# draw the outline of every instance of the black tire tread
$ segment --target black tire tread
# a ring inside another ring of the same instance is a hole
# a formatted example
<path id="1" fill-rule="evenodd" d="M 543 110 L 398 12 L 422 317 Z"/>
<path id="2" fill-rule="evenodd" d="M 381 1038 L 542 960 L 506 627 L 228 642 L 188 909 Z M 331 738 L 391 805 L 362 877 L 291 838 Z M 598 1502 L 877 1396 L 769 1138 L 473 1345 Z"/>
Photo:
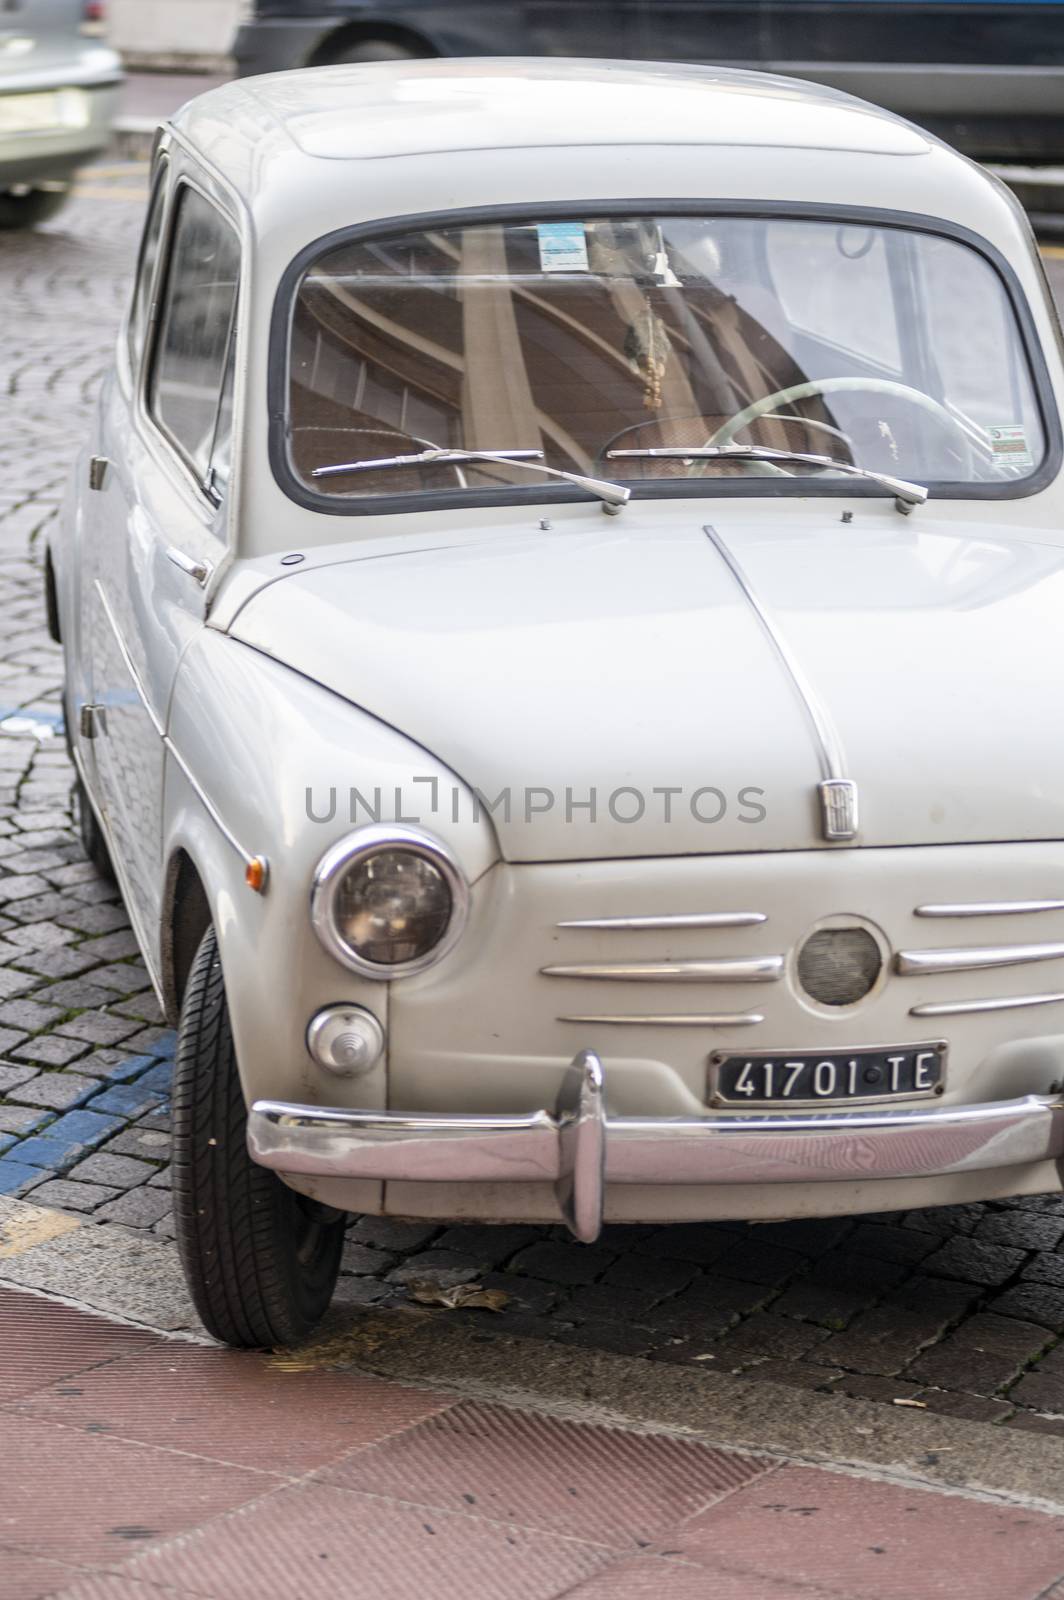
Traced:
<path id="1" fill-rule="evenodd" d="M 274 1173 L 253 1163 L 246 1148 L 247 1115 L 237 1065 L 215 932 L 208 928 L 193 961 L 182 1009 L 173 1087 L 173 1185 L 176 1234 L 184 1272 L 196 1308 L 208 1331 L 228 1345 L 259 1348 L 298 1343 L 325 1311 L 335 1282 L 343 1239 L 343 1219 L 326 1228 L 324 1265 L 317 1284 L 300 1286 L 292 1245 L 299 1201 Z"/>

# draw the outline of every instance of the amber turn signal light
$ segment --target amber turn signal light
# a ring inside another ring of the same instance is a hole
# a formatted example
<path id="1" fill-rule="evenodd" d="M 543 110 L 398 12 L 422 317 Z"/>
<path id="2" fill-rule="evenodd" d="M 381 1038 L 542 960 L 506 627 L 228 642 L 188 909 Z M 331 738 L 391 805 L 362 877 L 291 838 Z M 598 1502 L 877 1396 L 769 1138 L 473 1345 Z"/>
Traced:
<path id="1" fill-rule="evenodd" d="M 245 875 L 245 880 L 249 888 L 258 893 L 263 893 L 267 882 L 268 866 L 266 859 L 260 856 L 255 856 L 247 864 Z"/>

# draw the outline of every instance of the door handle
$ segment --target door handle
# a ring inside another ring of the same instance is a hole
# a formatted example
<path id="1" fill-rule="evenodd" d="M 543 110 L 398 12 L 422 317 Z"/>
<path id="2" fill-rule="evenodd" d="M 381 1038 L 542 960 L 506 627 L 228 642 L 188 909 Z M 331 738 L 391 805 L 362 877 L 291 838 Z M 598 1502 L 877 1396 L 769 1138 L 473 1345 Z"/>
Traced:
<path id="1" fill-rule="evenodd" d="M 89 468 L 89 486 L 92 491 L 102 491 L 105 486 L 107 472 L 110 465 L 108 458 L 101 456 L 94 456 L 90 459 Z"/>
<path id="2" fill-rule="evenodd" d="M 195 580 L 201 587 L 205 586 L 211 575 L 213 569 L 209 562 L 191 557 L 175 547 L 169 547 L 166 552 L 167 558 L 180 570 Z"/>

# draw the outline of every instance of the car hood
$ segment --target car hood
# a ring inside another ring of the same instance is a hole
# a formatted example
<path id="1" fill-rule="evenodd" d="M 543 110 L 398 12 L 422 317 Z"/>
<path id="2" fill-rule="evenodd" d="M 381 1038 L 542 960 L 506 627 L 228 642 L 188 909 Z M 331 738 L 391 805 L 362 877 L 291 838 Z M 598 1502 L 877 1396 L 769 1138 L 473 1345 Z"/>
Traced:
<path id="1" fill-rule="evenodd" d="M 819 798 L 826 744 L 860 795 L 859 845 L 884 846 L 1059 838 L 1064 752 L 1058 729 L 1064 682 L 1064 551 L 1052 533 L 1021 538 L 918 513 L 906 520 L 878 502 L 849 524 L 806 512 L 757 519 L 717 513 L 711 533 L 697 516 L 655 526 L 641 504 L 619 517 L 531 535 L 511 533 L 372 560 L 355 557 L 274 582 L 247 601 L 230 632 L 362 707 L 435 754 L 482 796 L 509 860 L 552 860 L 827 847 Z M 419 821 L 444 831 L 456 800 L 426 787 L 417 794 Z M 373 779 L 352 751 L 350 770 L 335 775 L 342 807 L 352 786 L 371 802 Z"/>

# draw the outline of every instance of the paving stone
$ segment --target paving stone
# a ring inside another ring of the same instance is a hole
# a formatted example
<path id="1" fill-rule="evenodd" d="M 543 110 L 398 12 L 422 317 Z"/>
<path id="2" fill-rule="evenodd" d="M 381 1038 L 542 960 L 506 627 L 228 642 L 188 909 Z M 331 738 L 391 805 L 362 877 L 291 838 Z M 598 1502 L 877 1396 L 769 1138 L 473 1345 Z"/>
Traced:
<path id="1" fill-rule="evenodd" d="M 1010 1416 L 1015 1409 L 1006 1398 L 989 1398 L 967 1394 L 923 1388 L 918 1391 L 918 1396 L 924 1403 L 927 1410 L 940 1414 L 976 1422 L 994 1423 Z"/>
<path id="2" fill-rule="evenodd" d="M 143 1116 L 146 1112 L 162 1103 L 163 1095 L 145 1086 L 142 1079 L 134 1082 L 112 1085 L 94 1094 L 91 1101 L 92 1108 L 98 1111 L 115 1114 L 129 1120 Z"/>
<path id="3" fill-rule="evenodd" d="M 133 1227 L 150 1228 L 171 1210 L 171 1198 L 168 1192 L 144 1187 L 130 1190 L 102 1206 L 97 1213 L 100 1218 Z"/>
<path id="4" fill-rule="evenodd" d="M 736 1239 L 715 1263 L 715 1270 L 724 1276 L 774 1286 L 781 1286 L 798 1274 L 802 1273 L 808 1265 L 808 1259 L 796 1252 L 759 1240 L 751 1229 L 749 1235 Z"/>
<path id="5" fill-rule="evenodd" d="M 1064 1436 L 1064 1417 L 1057 1418 L 1043 1417 L 1031 1412 L 1018 1411 L 1002 1425 L 1012 1428 L 1017 1428 L 1023 1431 L 1045 1433 L 1058 1436 Z M 1054 1589 L 1045 1593 L 1044 1600 L 1058 1600 L 1063 1592 L 1055 1586 Z M 1035 1599 L 1042 1600 L 1042 1596 Z"/>
<path id="6" fill-rule="evenodd" d="M 152 1065 L 151 1058 L 143 1056 L 131 1056 L 121 1051 L 105 1047 L 94 1051 L 80 1060 L 78 1064 L 78 1072 L 97 1076 L 101 1080 L 113 1083 L 123 1082 L 138 1077 Z"/>
<path id="7" fill-rule="evenodd" d="M 97 1080 L 68 1072 L 41 1072 L 31 1081 L 8 1092 L 8 1100 L 14 1103 L 44 1107 L 51 1110 L 67 1110 L 78 1105 L 98 1088 Z"/>
<path id="8" fill-rule="evenodd" d="M 9 967 L 5 969 L 0 969 L 0 999 L 10 1000 L 35 988 L 39 982 L 35 975 L 25 973 Z"/>
<path id="9" fill-rule="evenodd" d="M 629 1253 L 619 1257 L 607 1271 L 603 1280 L 606 1284 L 632 1288 L 651 1293 L 658 1297 L 672 1294 L 685 1288 L 693 1282 L 699 1271 L 696 1264 Z"/>
<path id="10" fill-rule="evenodd" d="M 906 1369 L 905 1376 L 916 1382 L 946 1389 L 989 1395 L 1003 1388 L 1015 1378 L 1023 1365 L 1022 1361 L 1004 1354 L 976 1350 L 951 1339 L 922 1352 Z"/>
<path id="11" fill-rule="evenodd" d="M 136 1027 L 136 1023 L 130 1019 L 95 1011 L 86 1011 L 71 1021 L 60 1025 L 57 1031 L 61 1035 L 83 1041 L 91 1045 L 112 1046 L 121 1043 Z"/>
<path id="12" fill-rule="evenodd" d="M 46 1175 L 42 1170 L 11 1158 L 0 1157 L 0 1195 L 15 1197 L 25 1194 L 39 1185 Z"/>
<path id="13" fill-rule="evenodd" d="M 476 1260 L 484 1267 L 500 1267 L 511 1259 L 517 1251 L 537 1239 L 540 1230 L 534 1227 L 518 1225 L 462 1225 L 449 1226 L 435 1242 L 438 1248 L 456 1250 Z"/>
<path id="14" fill-rule="evenodd" d="M 1021 1275 L 1023 1279 L 1042 1282 L 1064 1288 L 1064 1254 L 1043 1252 L 1033 1256 L 1026 1264 Z"/>
<path id="15" fill-rule="evenodd" d="M 728 1368 L 762 1359 L 802 1359 L 829 1337 L 827 1331 L 814 1324 L 777 1316 L 769 1312 L 755 1312 L 724 1333 L 713 1347 L 721 1363 Z"/>
<path id="16" fill-rule="evenodd" d="M 164 1188 L 169 1190 L 172 1186 L 172 1171 L 170 1167 L 155 1170 L 149 1181 L 150 1186 Z"/>
<path id="17" fill-rule="evenodd" d="M 1024 1251 L 966 1238 L 956 1238 L 948 1241 L 922 1264 L 924 1271 L 983 1285 L 996 1286 L 1004 1283 L 1021 1269 L 1024 1263 Z"/>
<path id="18" fill-rule="evenodd" d="M 390 1253 L 376 1250 L 351 1240 L 346 1240 L 341 1259 L 341 1272 L 354 1275 L 383 1275 L 396 1264 L 398 1257 Z"/>
<path id="19" fill-rule="evenodd" d="M 898 1400 L 911 1399 L 921 1394 L 920 1386 L 908 1381 L 894 1377 L 845 1373 L 832 1382 L 832 1391 L 853 1398 L 873 1400 L 890 1405 Z"/>
<path id="20" fill-rule="evenodd" d="M 1024 1282 L 1011 1287 L 1002 1295 L 990 1302 L 989 1310 L 1004 1316 L 1014 1316 L 1028 1320 L 1057 1333 L 1064 1333 L 1064 1290 L 1048 1284 L 1031 1282 Z"/>
<path id="21" fill-rule="evenodd" d="M 110 1186 L 114 1193 L 140 1185 L 152 1179 L 157 1171 L 147 1162 L 131 1157 L 115 1154 L 109 1150 L 97 1150 L 71 1169 L 69 1176 L 72 1180 Z"/>
<path id="22" fill-rule="evenodd" d="M 26 1084 L 39 1075 L 39 1069 L 24 1063 L 15 1064 L 8 1062 L 0 1062 L 0 1096 L 9 1094 L 20 1086 Z"/>
<path id="23" fill-rule="evenodd" d="M 148 1129 L 134 1129 L 125 1130 L 112 1139 L 108 1139 L 106 1147 L 109 1152 L 124 1154 L 155 1161 L 165 1160 L 168 1156 L 170 1147 L 170 1136 L 164 1132 Z"/>
<path id="24" fill-rule="evenodd" d="M 813 1262 L 809 1272 L 809 1282 L 829 1287 L 836 1287 L 850 1292 L 865 1290 L 876 1296 L 896 1286 L 907 1276 L 908 1268 L 905 1263 L 871 1256 L 854 1254 L 844 1249 L 837 1249 L 826 1253 Z"/>
<path id="25" fill-rule="evenodd" d="M 161 1028 L 145 1028 L 132 1036 L 127 1042 L 127 1048 L 158 1057 L 173 1058 L 176 1050 L 176 1030 Z"/>
<path id="26" fill-rule="evenodd" d="M 973 1233 L 985 1214 L 985 1207 L 978 1204 L 971 1204 L 936 1208 L 905 1213 L 902 1225 L 920 1231 L 939 1235 L 945 1238 Z"/>
<path id="27" fill-rule="evenodd" d="M 91 974 L 86 978 L 78 978 L 59 981 L 40 991 L 38 996 L 45 1002 L 60 1008 L 61 1012 L 104 1007 L 114 998 L 110 990 L 93 983 Z M 113 1043 L 118 1041 L 105 1039 L 96 1042 Z"/>
<path id="28" fill-rule="evenodd" d="M 102 934 L 128 926 L 128 919 L 123 908 L 112 904 L 75 906 L 54 918 L 61 925 L 85 934 Z"/>
<path id="29" fill-rule="evenodd" d="M 139 948 L 132 931 L 127 928 L 122 931 L 95 936 L 85 940 L 82 948 L 101 962 L 121 961 L 125 958 L 139 955 Z"/>
<path id="30" fill-rule="evenodd" d="M 93 956 L 85 954 L 83 946 L 54 945 L 19 956 L 19 965 L 27 971 L 45 978 L 57 979 L 77 976 L 96 965 Z"/>
<path id="31" fill-rule="evenodd" d="M 11 1051 L 11 1059 L 35 1062 L 48 1067 L 64 1067 L 86 1054 L 89 1047 L 83 1040 L 67 1038 L 60 1033 L 36 1035 Z"/>
<path id="32" fill-rule="evenodd" d="M 654 1293 L 600 1283 L 574 1286 L 565 1298 L 562 1314 L 568 1320 L 580 1323 L 587 1321 L 614 1321 L 648 1323 L 652 1320 L 649 1315 L 657 1297 Z"/>
<path id="33" fill-rule="evenodd" d="M 415 1254 L 387 1274 L 389 1282 L 404 1286 L 423 1278 L 430 1279 L 448 1287 L 470 1281 L 478 1276 L 479 1269 L 475 1262 L 457 1252 L 433 1249 Z"/>
<path id="34" fill-rule="evenodd" d="M 17 1146 L 17 1158 L 27 1164 L 46 1168 L 58 1172 L 65 1172 L 80 1160 L 120 1125 L 118 1119 L 100 1116 L 90 1111 L 78 1110 L 64 1115 L 38 1133 L 23 1141 Z"/>
<path id="35" fill-rule="evenodd" d="M 879 1306 L 859 1313 L 845 1331 L 832 1333 L 814 1358 L 864 1374 L 888 1376 L 900 1372 L 921 1350 L 941 1336 L 947 1324 L 944 1319 L 925 1316 L 893 1306 Z"/>
<path id="36" fill-rule="evenodd" d="M 735 1232 L 708 1224 L 682 1224 L 671 1227 L 656 1229 L 632 1246 L 635 1253 L 656 1256 L 661 1255 L 699 1265 L 712 1265 L 734 1244 Z"/>
<path id="37" fill-rule="evenodd" d="M 889 1261 L 910 1264 L 919 1263 L 936 1248 L 936 1236 L 897 1226 L 863 1223 L 849 1236 L 848 1248 L 858 1253 L 880 1257 Z"/>
<path id="38" fill-rule="evenodd" d="M 602 1322 L 586 1322 L 574 1325 L 557 1324 L 557 1332 L 552 1335 L 560 1343 L 607 1351 L 612 1353 L 638 1357 L 648 1355 L 654 1347 L 654 1337 L 646 1328 L 611 1320 Z"/>
<path id="39" fill-rule="evenodd" d="M 51 922 L 45 920 L 30 925 L 10 928 L 4 932 L 5 941 L 27 952 L 34 952 L 72 943 L 76 937 L 74 933 Z"/>
<path id="40" fill-rule="evenodd" d="M 1025 1373 L 1009 1391 L 1008 1398 L 1020 1405 L 1042 1411 L 1064 1414 L 1064 1370 L 1043 1370 L 1037 1366 L 1029 1372 Z"/>
<path id="41" fill-rule="evenodd" d="M 979 1222 L 973 1237 L 978 1241 L 988 1241 L 1024 1250 L 1053 1250 L 1064 1236 L 1064 1214 L 1013 1212 L 990 1212 Z"/>
<path id="42" fill-rule="evenodd" d="M 23 1136 L 33 1131 L 46 1121 L 51 1113 L 46 1110 L 41 1110 L 28 1106 L 0 1105 L 0 1132 L 17 1134 Z"/>
<path id="43" fill-rule="evenodd" d="M 44 1029 L 59 1021 L 65 1013 L 65 1007 L 43 1004 L 35 1000 L 15 999 L 5 1001 L 0 1007 L 0 1024 L 27 1032 L 34 1033 Z"/>
<path id="44" fill-rule="evenodd" d="M 615 1253 L 593 1245 L 570 1244 L 542 1241 L 528 1246 L 514 1257 L 511 1266 L 514 1271 L 530 1276 L 572 1285 L 591 1283 L 603 1274 L 615 1259 Z"/>
<path id="45" fill-rule="evenodd" d="M 34 1203 L 66 1210 L 91 1212 L 117 1194 L 118 1190 L 91 1183 L 54 1179 L 41 1184 L 34 1192 Z"/>

